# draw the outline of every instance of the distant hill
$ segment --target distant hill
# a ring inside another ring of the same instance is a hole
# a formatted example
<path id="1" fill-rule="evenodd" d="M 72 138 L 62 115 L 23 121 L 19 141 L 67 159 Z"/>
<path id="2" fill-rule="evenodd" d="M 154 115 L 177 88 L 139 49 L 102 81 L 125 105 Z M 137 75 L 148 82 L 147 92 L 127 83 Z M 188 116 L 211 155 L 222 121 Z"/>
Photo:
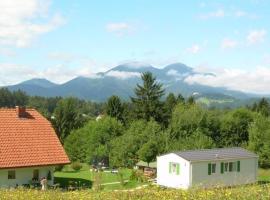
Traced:
<path id="1" fill-rule="evenodd" d="M 127 63 L 115 67 L 105 72 L 97 73 L 95 78 L 83 77 L 77 77 L 63 84 L 56 84 L 44 79 L 34 79 L 28 80 L 16 85 L 8 86 L 9 90 L 17 90 L 19 89 L 24 91 L 30 95 L 36 95 L 48 97 L 57 96 L 74 96 L 83 99 L 98 101 L 104 101 L 112 95 L 117 95 L 124 99 L 129 99 L 129 97 L 133 95 L 134 88 L 136 84 L 141 82 L 140 75 L 142 72 L 151 71 L 156 77 L 159 82 L 163 83 L 167 93 L 172 92 L 176 94 L 180 93 L 185 97 L 190 96 L 195 94 L 199 95 L 198 101 L 208 104 L 210 99 L 216 103 L 221 102 L 235 101 L 237 99 L 246 99 L 254 96 L 254 95 L 236 91 L 229 90 L 225 88 L 220 88 L 202 85 L 200 84 L 187 84 L 184 79 L 191 75 L 198 74 L 194 69 L 181 63 L 177 63 L 171 64 L 160 69 L 147 64 L 137 63 Z M 219 97 L 226 97 L 225 100 L 221 98 Z M 215 75 L 210 73 L 208 75 Z M 207 97 L 208 100 L 204 99 Z"/>

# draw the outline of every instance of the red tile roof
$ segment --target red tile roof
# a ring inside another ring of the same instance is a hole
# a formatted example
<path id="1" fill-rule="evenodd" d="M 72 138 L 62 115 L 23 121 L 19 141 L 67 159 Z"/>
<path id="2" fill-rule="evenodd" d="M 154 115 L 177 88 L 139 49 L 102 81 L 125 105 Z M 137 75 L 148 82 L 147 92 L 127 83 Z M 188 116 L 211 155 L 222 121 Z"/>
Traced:
<path id="1" fill-rule="evenodd" d="M 40 114 L 34 109 L 26 109 L 26 116 L 19 118 L 17 112 L 15 108 L 13 109 L 0 109 L 0 168 L 12 168 L 21 167 L 40 166 L 49 165 L 66 164 L 70 162 L 56 134 L 49 121 Z"/>

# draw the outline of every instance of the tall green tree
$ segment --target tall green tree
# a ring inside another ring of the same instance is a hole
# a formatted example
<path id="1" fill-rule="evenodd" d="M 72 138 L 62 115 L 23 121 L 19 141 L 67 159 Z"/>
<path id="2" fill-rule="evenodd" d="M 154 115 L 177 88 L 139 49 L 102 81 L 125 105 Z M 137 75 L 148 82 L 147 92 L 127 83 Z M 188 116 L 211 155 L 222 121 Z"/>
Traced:
<path id="1" fill-rule="evenodd" d="M 164 116 L 164 104 L 161 100 L 161 99 L 164 94 L 164 89 L 162 88 L 162 84 L 161 84 L 157 82 L 155 77 L 150 72 L 146 72 L 141 74 L 141 76 L 143 83 L 142 85 L 137 84 L 136 88 L 135 89 L 135 93 L 136 97 L 132 97 L 131 99 L 134 105 L 137 118 L 142 119 L 148 121 L 152 118 L 159 122 L 163 122 Z"/>
<path id="2" fill-rule="evenodd" d="M 79 108 L 78 100 L 75 98 L 70 98 L 72 97 L 64 99 L 63 99 L 58 102 L 54 112 L 53 119 L 54 117 L 53 123 L 59 138 L 62 143 L 64 142 L 65 138 L 69 135 L 71 131 L 78 128 L 82 126 L 84 122 L 84 118 L 82 117 L 81 113 L 78 112 L 78 106 Z"/>
<path id="3" fill-rule="evenodd" d="M 106 111 L 107 115 L 109 115 L 111 117 L 115 118 L 120 121 L 124 120 L 123 119 L 123 110 L 124 110 L 121 100 L 118 96 L 113 95 L 113 96 L 110 97 L 107 102 L 106 107 Z"/>
<path id="4" fill-rule="evenodd" d="M 225 146 L 241 146 L 247 143 L 249 138 L 248 129 L 250 125 L 253 121 L 254 120 L 254 116 L 252 112 L 245 108 L 239 108 L 239 109 L 231 111 L 225 114 L 223 118 L 221 120 L 221 135 L 222 139 L 221 143 Z"/>
<path id="5" fill-rule="evenodd" d="M 159 147 L 156 141 L 150 141 L 146 143 L 139 149 L 138 153 L 140 160 L 141 160 L 148 163 L 148 167 L 149 165 L 149 163 L 155 161 L 156 159 L 157 154 L 158 156 L 159 151 Z"/>
<path id="6" fill-rule="evenodd" d="M 266 168 L 270 168 L 270 119 L 265 117 L 261 115 L 257 115 L 254 121 L 249 128 L 249 141 L 248 148 L 252 151 L 259 155 L 259 163 L 260 167 Z"/>
<path id="7" fill-rule="evenodd" d="M 96 121 L 97 120 L 91 120 L 82 127 L 76 130 L 72 131 L 72 133 L 66 138 L 64 146 L 69 156 L 72 161 L 80 160 L 82 162 L 87 162 L 92 164 L 99 161 L 108 160 L 111 149 L 111 142 L 112 140 L 121 136 L 123 132 L 123 127 L 121 123 L 114 118 L 106 117 L 100 120 Z"/>

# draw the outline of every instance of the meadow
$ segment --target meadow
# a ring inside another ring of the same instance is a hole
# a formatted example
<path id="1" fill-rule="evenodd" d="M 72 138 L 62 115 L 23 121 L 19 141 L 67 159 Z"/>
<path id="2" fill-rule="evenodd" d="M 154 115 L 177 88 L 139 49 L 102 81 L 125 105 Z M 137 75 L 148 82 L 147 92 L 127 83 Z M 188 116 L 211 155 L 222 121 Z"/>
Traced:
<path id="1" fill-rule="evenodd" d="M 87 190 L 68 192 L 62 192 L 58 190 L 51 190 L 46 192 L 34 190 L 27 190 L 19 189 L 11 191 L 12 190 L 0 190 L 0 200 L 17 200 L 21 199 L 34 200 L 38 199 L 45 200 L 79 199 L 84 200 L 101 200 L 127 200 L 125 199 L 134 200 L 149 200 L 153 199 L 160 200 L 203 200 L 258 200 L 270 199 L 270 185 L 259 185 L 255 185 L 243 186 L 232 188 L 217 188 L 205 190 L 206 189 L 193 189 L 185 191 L 183 190 L 165 189 L 154 186 L 150 186 L 146 188 L 137 190 L 109 191 L 99 191 Z"/>

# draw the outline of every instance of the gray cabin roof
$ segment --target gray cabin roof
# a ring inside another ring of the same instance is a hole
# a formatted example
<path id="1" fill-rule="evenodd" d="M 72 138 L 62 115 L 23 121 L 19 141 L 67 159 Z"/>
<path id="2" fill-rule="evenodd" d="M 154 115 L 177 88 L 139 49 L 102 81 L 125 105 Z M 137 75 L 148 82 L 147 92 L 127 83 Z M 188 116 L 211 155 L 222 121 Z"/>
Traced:
<path id="1" fill-rule="evenodd" d="M 231 159 L 248 158 L 255 158 L 259 157 L 255 154 L 243 148 L 237 147 L 233 147 L 235 148 L 221 148 L 213 149 L 193 150 L 176 152 L 172 152 L 175 154 L 189 161 L 202 161 L 221 160 Z"/>

